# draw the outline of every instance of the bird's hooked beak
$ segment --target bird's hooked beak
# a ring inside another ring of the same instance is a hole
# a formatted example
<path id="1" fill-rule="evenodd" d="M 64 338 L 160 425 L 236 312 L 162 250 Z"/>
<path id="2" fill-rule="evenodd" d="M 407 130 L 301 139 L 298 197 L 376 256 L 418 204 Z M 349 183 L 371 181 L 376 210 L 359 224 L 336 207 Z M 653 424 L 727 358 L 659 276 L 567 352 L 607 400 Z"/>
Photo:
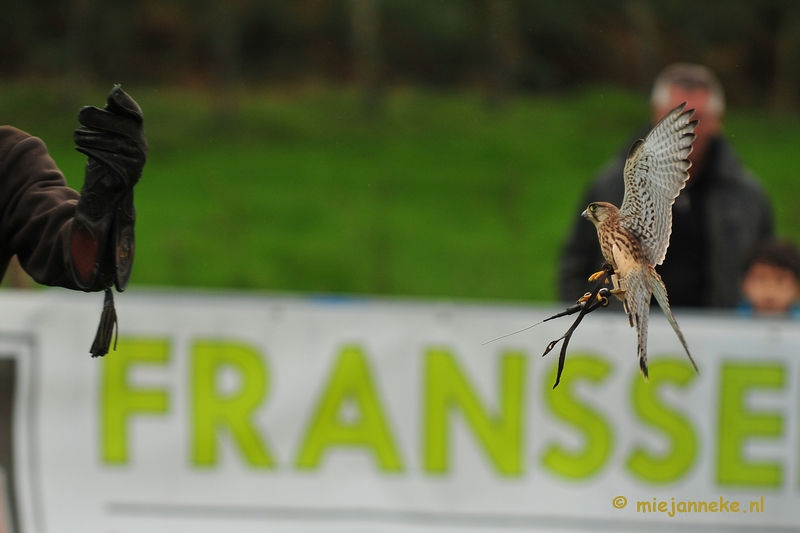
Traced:
<path id="1" fill-rule="evenodd" d="M 581 216 L 584 218 L 589 218 L 588 208 L 581 213 Z"/>

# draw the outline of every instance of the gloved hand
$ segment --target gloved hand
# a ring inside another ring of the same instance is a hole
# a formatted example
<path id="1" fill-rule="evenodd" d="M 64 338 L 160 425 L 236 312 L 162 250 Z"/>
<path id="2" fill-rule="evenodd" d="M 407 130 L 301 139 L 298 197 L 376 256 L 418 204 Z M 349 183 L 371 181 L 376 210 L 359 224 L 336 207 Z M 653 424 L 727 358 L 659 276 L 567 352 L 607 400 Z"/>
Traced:
<path id="1" fill-rule="evenodd" d="M 88 156 L 85 177 L 71 231 L 70 244 L 72 272 L 78 287 L 85 291 L 94 291 L 109 288 L 112 283 L 121 291 L 125 289 L 130 275 L 135 247 L 134 233 L 135 211 L 133 201 L 133 188 L 140 179 L 148 148 L 143 128 L 143 114 L 137 103 L 117 85 L 109 95 L 104 109 L 88 106 L 81 109 L 78 118 L 83 127 L 76 129 L 74 135 L 77 150 Z"/>

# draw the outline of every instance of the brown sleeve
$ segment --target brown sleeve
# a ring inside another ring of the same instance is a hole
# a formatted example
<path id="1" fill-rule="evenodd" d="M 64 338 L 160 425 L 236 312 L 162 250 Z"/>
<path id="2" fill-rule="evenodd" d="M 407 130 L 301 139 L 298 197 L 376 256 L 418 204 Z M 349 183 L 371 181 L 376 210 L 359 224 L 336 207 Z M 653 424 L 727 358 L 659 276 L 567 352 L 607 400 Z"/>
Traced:
<path id="1" fill-rule="evenodd" d="M 0 125 L 0 278 L 4 274 L 10 258 L 16 254 L 24 270 L 36 281 L 46 285 L 76 288 L 70 271 L 68 260 L 68 244 L 69 230 L 75 211 L 79 194 L 67 186 L 64 177 L 47 151 L 45 144 L 39 139 L 12 127 Z"/>

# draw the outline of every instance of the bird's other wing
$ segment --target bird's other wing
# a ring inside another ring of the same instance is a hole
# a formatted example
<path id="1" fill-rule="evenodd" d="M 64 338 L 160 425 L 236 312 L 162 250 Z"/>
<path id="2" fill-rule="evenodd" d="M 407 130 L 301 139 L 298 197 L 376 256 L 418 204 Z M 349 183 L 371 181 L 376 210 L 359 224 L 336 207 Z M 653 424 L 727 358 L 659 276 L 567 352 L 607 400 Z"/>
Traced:
<path id="1" fill-rule="evenodd" d="M 651 280 L 652 291 L 657 301 L 683 346 L 689 359 L 693 366 L 696 372 L 700 373 L 689 351 L 688 346 L 674 316 L 672 314 L 668 299 L 666 288 L 661 278 L 653 268 L 649 266 L 649 272 Z"/>
<path id="2" fill-rule="evenodd" d="M 641 372 L 645 380 L 648 380 L 647 349 L 647 339 L 651 293 L 651 286 L 645 266 L 631 269 L 627 275 L 620 280 L 620 288 L 625 291 L 625 303 L 632 325 L 636 327 L 638 343 L 637 353 Z"/>
<path id="3" fill-rule="evenodd" d="M 660 265 L 665 257 L 672 228 L 672 205 L 689 177 L 688 170 L 691 164 L 687 159 L 692 149 L 696 120 L 691 120 L 694 110 L 685 110 L 685 102 L 669 112 L 651 131 L 644 140 L 637 140 L 630 149 L 624 170 L 625 193 L 620 212 L 620 224 L 639 238 L 646 259 L 652 265 Z"/>

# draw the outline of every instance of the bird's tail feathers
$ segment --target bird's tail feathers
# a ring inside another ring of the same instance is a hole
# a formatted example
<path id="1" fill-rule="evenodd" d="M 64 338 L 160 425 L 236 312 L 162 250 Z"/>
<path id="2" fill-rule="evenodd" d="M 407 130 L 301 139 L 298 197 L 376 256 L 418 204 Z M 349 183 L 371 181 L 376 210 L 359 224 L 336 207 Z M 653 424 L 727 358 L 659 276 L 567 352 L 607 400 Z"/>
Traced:
<path id="1" fill-rule="evenodd" d="M 634 318 L 628 305 L 627 300 L 622 300 L 624 312 L 626 313 L 629 323 L 629 325 L 632 329 L 634 326 Z"/>
<path id="2" fill-rule="evenodd" d="M 683 346 L 687 355 L 695 370 L 699 375 L 699 371 L 689 351 L 688 346 L 683 335 L 671 310 L 667 294 L 666 288 L 660 276 L 654 269 L 650 268 L 650 275 L 652 282 L 652 292 L 662 310 Z"/>
<path id="3" fill-rule="evenodd" d="M 649 314 L 649 307 L 650 295 L 645 293 L 645 297 L 641 303 L 642 305 L 636 305 L 633 309 L 629 317 L 635 325 L 637 332 L 637 352 L 639 363 L 641 373 L 645 381 L 649 381 L 648 365 L 647 358 L 647 345 Z"/>
<path id="4" fill-rule="evenodd" d="M 637 332 L 637 352 L 641 374 L 645 381 L 649 381 L 647 357 L 647 342 L 649 315 L 649 307 L 651 295 L 647 273 L 641 269 L 632 269 L 625 277 L 620 280 L 620 288 L 625 291 L 626 296 L 623 302 L 631 327 L 635 327 Z"/>
<path id="5" fill-rule="evenodd" d="M 649 382 L 649 378 L 647 361 L 646 354 L 644 357 L 640 357 L 639 360 L 640 371 L 645 381 L 645 382 Z"/>

